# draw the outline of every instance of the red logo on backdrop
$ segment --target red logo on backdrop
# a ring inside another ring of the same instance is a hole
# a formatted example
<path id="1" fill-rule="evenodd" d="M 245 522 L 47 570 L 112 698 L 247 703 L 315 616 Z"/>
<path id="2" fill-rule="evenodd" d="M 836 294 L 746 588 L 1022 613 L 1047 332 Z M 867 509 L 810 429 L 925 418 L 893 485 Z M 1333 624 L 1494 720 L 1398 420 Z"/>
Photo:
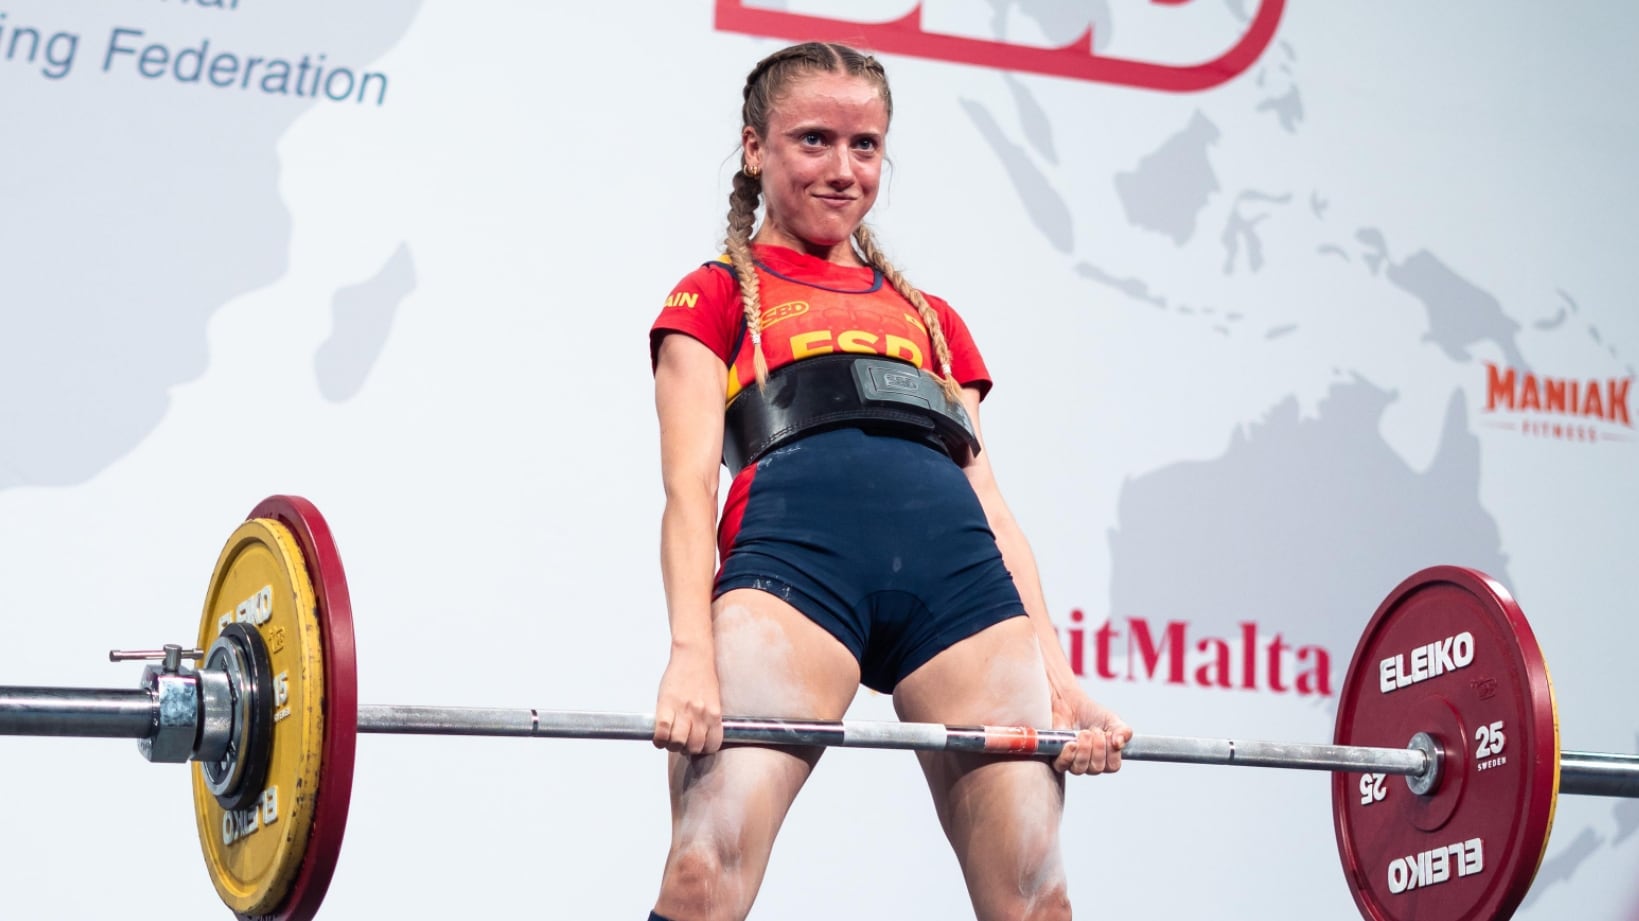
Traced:
<path id="1" fill-rule="evenodd" d="M 1193 65 L 1173 65 L 1099 55 L 1094 49 L 1092 27 L 1066 46 L 1044 48 L 924 31 L 921 2 L 904 17 L 886 22 L 869 23 L 746 6 L 744 0 L 716 0 L 715 23 L 717 30 L 798 41 L 831 41 L 860 46 L 875 51 L 1008 70 L 1175 92 L 1198 91 L 1218 86 L 1246 71 L 1271 43 L 1287 0 L 1263 0 L 1247 31 L 1235 45 L 1211 61 Z M 1149 0 L 1153 5 L 1182 7 L 1197 0 Z"/>
<path id="2" fill-rule="evenodd" d="M 1179 686 L 1291 693 L 1301 696 L 1332 696 L 1331 655 L 1323 646 L 1294 644 L 1279 632 L 1267 636 L 1255 621 L 1241 621 L 1237 637 L 1200 636 L 1189 621 L 1169 620 L 1162 625 L 1143 617 L 1114 618 L 1092 629 L 1086 628 L 1082 609 L 1072 609 L 1067 628 L 1056 628 L 1072 670 L 1079 677 L 1096 677 L 1106 681 L 1155 682 Z"/>
<path id="3" fill-rule="evenodd" d="M 1517 431 L 1526 436 L 1585 442 L 1631 440 L 1633 425 L 1629 405 L 1632 377 L 1597 379 L 1553 377 L 1487 363 L 1487 391 L 1485 413 L 1504 414 L 1485 423 L 1491 427 Z"/>

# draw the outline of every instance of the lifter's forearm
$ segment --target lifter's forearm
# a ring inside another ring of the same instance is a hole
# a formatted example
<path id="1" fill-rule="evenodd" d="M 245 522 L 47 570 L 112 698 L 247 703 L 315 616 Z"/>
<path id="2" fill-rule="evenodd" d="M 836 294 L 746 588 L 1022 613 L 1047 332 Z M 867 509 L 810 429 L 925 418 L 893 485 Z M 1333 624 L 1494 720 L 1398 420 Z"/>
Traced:
<path id="1" fill-rule="evenodd" d="M 668 494 L 663 513 L 661 529 L 661 567 L 673 649 L 702 652 L 710 656 L 712 651 L 711 606 L 712 583 L 715 563 L 715 534 L 716 498 L 715 489 L 701 485 L 693 487 L 668 484 Z"/>

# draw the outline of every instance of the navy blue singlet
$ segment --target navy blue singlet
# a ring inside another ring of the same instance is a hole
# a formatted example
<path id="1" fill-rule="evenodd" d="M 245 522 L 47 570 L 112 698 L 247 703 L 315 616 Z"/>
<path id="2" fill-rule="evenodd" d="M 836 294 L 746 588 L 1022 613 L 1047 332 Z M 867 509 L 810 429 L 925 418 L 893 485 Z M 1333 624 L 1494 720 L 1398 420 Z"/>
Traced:
<path id="1" fill-rule="evenodd" d="M 919 441 L 843 427 L 811 435 L 771 452 L 739 475 L 730 490 L 718 536 L 724 561 L 714 589 L 717 596 L 737 588 L 754 588 L 775 594 L 830 632 L 852 652 L 860 664 L 862 684 L 888 694 L 898 682 L 945 648 L 998 622 L 1026 613 L 977 497 L 962 470 L 945 454 Z"/>

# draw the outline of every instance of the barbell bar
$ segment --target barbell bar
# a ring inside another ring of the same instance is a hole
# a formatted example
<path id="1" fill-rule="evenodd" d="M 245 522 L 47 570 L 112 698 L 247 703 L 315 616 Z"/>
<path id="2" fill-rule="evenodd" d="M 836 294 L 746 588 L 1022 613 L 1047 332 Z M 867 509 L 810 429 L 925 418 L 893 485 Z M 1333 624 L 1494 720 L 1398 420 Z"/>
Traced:
<path id="1" fill-rule="evenodd" d="M 956 726 L 934 723 L 845 720 L 810 720 L 732 716 L 723 718 L 724 743 L 736 744 L 962 752 L 1054 758 L 1076 737 L 1075 731 L 1005 726 Z M 566 739 L 648 741 L 654 736 L 654 717 L 645 713 L 392 705 L 359 705 L 358 733 Z M 1183 737 L 1135 735 L 1122 752 L 1127 760 L 1331 771 L 1374 771 L 1423 779 L 1435 770 L 1435 760 L 1422 750 Z M 157 691 L 25 687 L 0 687 L 0 735 L 151 739 L 160 719 Z M 1562 779 L 1561 792 L 1587 792 L 1579 787 L 1568 791 L 1566 782 L 1579 783 L 1580 774 Z M 1632 769 L 1639 777 L 1639 756 L 1634 756 Z M 1596 757 L 1568 752 L 1567 757 Z"/>
<path id="2" fill-rule="evenodd" d="M 724 743 L 731 744 L 961 752 L 1054 758 L 1077 736 L 1074 730 L 855 720 L 808 720 L 732 716 L 723 718 Z M 1130 761 L 1391 774 L 1429 783 L 1438 775 L 1438 759 L 1423 749 L 1139 734 L 1132 737 L 1121 754 Z M 654 736 L 654 717 L 646 713 L 404 705 L 359 705 L 358 733 L 560 739 L 648 741 Z M 0 686 L 0 735 L 148 739 L 158 725 L 157 693 L 140 689 L 89 689 Z M 1560 794 L 1639 798 L 1639 755 L 1567 751 L 1560 754 Z"/>
<path id="3" fill-rule="evenodd" d="M 1074 730 L 855 720 L 807 720 L 732 716 L 723 718 L 724 742 L 730 744 L 963 752 L 1054 758 L 1077 736 Z M 654 720 L 650 713 L 397 705 L 359 705 L 358 733 L 560 739 L 647 741 L 653 738 Z M 1123 758 L 1130 761 L 1391 774 L 1426 782 L 1438 773 L 1438 759 L 1421 749 L 1137 734 L 1123 747 Z M 0 686 L 0 735 L 149 739 L 159 719 L 156 693 L 140 689 L 90 689 Z M 1560 753 L 1559 794 L 1639 798 L 1639 755 L 1567 751 Z"/>
<path id="4" fill-rule="evenodd" d="M 961 752 L 1053 758 L 1076 737 L 1076 731 L 1006 726 L 956 726 L 934 723 L 842 720 L 804 720 L 750 717 L 724 717 L 724 743 L 740 744 Z M 653 715 L 636 713 L 366 705 L 359 708 L 360 733 L 417 734 L 627 740 L 650 740 L 655 732 Z M 1181 737 L 1135 735 L 1123 751 L 1124 757 L 1138 761 L 1251 766 L 1315 770 L 1375 770 L 1395 774 L 1419 776 L 1430 773 L 1434 760 L 1420 750 Z"/>
<path id="5" fill-rule="evenodd" d="M 554 710 L 357 704 L 351 609 L 344 573 L 324 517 L 304 498 L 277 495 L 259 504 L 228 540 L 213 572 L 196 647 L 110 652 L 112 661 L 152 660 L 136 690 L 0 686 L 0 735 L 132 738 L 150 761 L 194 761 L 195 814 L 207 868 L 223 902 L 242 919 L 306 921 L 316 915 L 336 865 L 345 824 L 358 733 L 648 741 L 655 731 L 651 714 Z M 1342 688 L 1333 745 L 1136 734 L 1123 749 L 1124 760 L 1332 771 L 1334 828 L 1350 889 L 1365 918 L 1507 919 L 1523 900 L 1546 846 L 1558 794 L 1639 797 L 1639 755 L 1559 751 L 1557 714 L 1540 650 L 1516 603 L 1496 581 L 1471 570 L 1436 566 L 1405 579 L 1378 608 L 1357 648 Z M 965 752 L 1051 759 L 1076 737 L 1073 729 L 805 719 L 725 717 L 724 743 Z M 1400 792 L 1383 782 L 1391 775 L 1406 778 Z"/>

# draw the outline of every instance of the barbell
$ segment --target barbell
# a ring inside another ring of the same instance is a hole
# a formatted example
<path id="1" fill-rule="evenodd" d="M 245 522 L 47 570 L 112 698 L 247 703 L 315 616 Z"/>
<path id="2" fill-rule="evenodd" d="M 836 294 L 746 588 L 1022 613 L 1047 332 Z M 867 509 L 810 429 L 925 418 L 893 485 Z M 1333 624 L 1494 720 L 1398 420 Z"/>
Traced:
<path id="1" fill-rule="evenodd" d="M 241 919 L 308 921 L 318 912 L 335 869 L 346 825 L 358 733 L 650 740 L 655 729 L 652 714 L 358 704 L 352 613 L 346 579 L 329 527 L 313 504 L 296 496 L 273 496 L 258 504 L 228 539 L 212 572 L 195 647 L 110 652 L 112 660 L 149 659 L 138 689 L 0 687 L 0 735 L 133 738 L 150 762 L 191 762 L 196 829 L 209 876 L 223 903 Z M 1561 751 L 1552 689 L 1540 648 L 1518 605 L 1498 582 L 1474 570 L 1439 566 L 1409 576 L 1377 607 L 1343 680 L 1332 744 L 1135 735 L 1122 751 L 1126 760 L 1332 771 L 1332 820 L 1348 886 L 1363 915 L 1373 921 L 1507 919 L 1524 899 L 1545 851 L 1558 794 L 1639 797 L 1639 755 Z M 1076 732 L 1025 727 L 737 717 L 724 718 L 724 743 L 978 752 L 1001 757 L 1055 757 Z"/>

